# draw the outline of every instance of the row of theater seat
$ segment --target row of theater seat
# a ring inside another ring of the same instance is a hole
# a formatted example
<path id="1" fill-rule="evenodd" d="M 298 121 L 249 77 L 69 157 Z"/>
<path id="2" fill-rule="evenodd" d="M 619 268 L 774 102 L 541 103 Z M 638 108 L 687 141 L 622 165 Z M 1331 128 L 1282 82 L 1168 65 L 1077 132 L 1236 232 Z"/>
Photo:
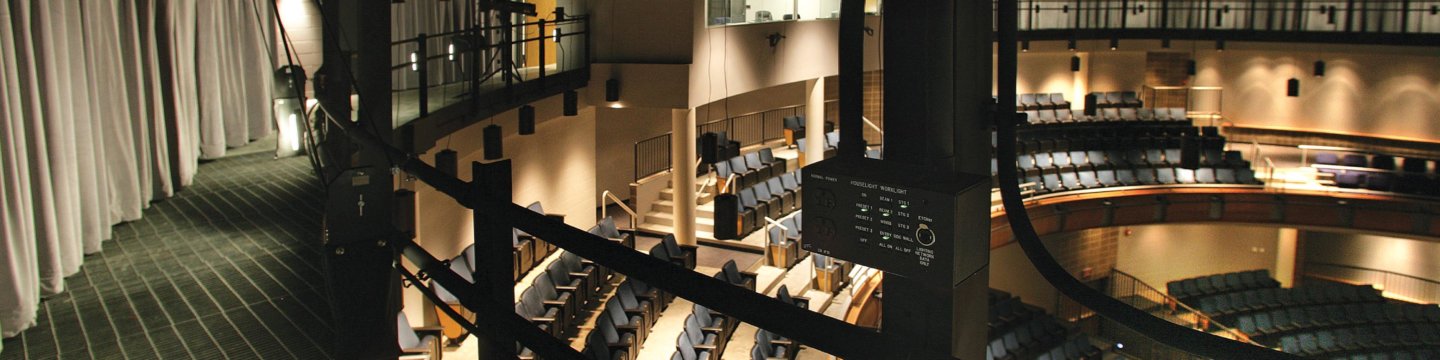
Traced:
<path id="1" fill-rule="evenodd" d="M 764 329 L 759 329 L 755 336 L 755 343 L 750 352 L 751 360 L 794 360 L 800 349 L 800 344 L 778 334 L 772 333 Z M 781 285 L 777 291 L 777 300 L 794 305 L 803 309 L 809 309 L 809 298 L 791 296 L 789 290 L 785 285 Z"/>
<path id="2" fill-rule="evenodd" d="M 713 312 L 699 304 L 694 304 L 692 311 L 684 321 L 684 329 L 676 340 L 676 352 L 672 355 L 671 360 L 720 360 L 730 339 L 738 325 L 738 321 L 728 316 Z"/>
<path id="3" fill-rule="evenodd" d="M 1092 359 L 1101 359 L 1102 351 L 1091 344 L 1086 336 L 1082 335 L 1071 337 L 1070 332 L 1054 318 L 1039 308 L 1024 303 L 1018 298 L 1004 292 L 991 289 L 988 296 L 989 309 L 988 322 L 989 343 L 987 347 L 987 359 L 994 360 L 1027 359 L 1069 360 Z"/>
<path id="4" fill-rule="evenodd" d="M 728 238 L 732 235 L 736 238 L 741 238 L 753 231 L 761 229 L 765 223 L 764 218 L 778 219 L 800 208 L 803 195 L 799 170 L 788 172 L 744 188 L 734 191 L 734 216 L 719 216 L 721 211 L 726 211 L 730 197 L 723 201 L 717 200 L 715 207 L 717 213 L 716 234 L 718 238 Z M 721 223 L 723 219 L 736 219 L 733 229 L 730 223 Z"/>
<path id="5" fill-rule="evenodd" d="M 1324 357 L 1328 358 L 1355 355 L 1360 355 L 1370 359 L 1372 355 L 1386 357 L 1395 356 L 1402 358 L 1408 356 L 1413 359 L 1434 359 L 1436 355 L 1435 350 L 1440 347 L 1440 324 L 1423 324 L 1407 325 L 1378 325 L 1326 330 L 1281 337 L 1280 346 L 1284 352 L 1310 357 Z"/>
<path id="6" fill-rule="evenodd" d="M 536 238 L 525 232 L 518 229 L 512 229 L 513 262 L 512 273 L 514 280 L 517 281 L 557 249 L 554 245 Z M 563 220 L 564 214 L 546 214 L 541 203 L 537 201 L 526 207 L 532 211 L 551 217 Z M 473 264 L 473 255 L 469 259 Z"/>
<path id="7" fill-rule="evenodd" d="M 1115 91 L 1113 92 L 1093 92 L 1086 95 L 1084 100 L 1086 109 L 1121 108 L 1138 108 L 1143 106 L 1143 100 L 1142 102 L 1134 91 Z"/>
<path id="8" fill-rule="evenodd" d="M 1194 304 L 1199 310 L 1224 323 L 1232 323 L 1234 317 L 1248 313 L 1288 307 L 1356 303 L 1375 303 L 1385 301 L 1380 292 L 1369 286 L 1363 285 L 1315 284 L 1290 289 L 1282 288 L 1269 288 L 1215 295 L 1201 298 Z"/>
<path id="9" fill-rule="evenodd" d="M 1335 327 L 1387 324 L 1417 323 L 1440 324 L 1440 306 L 1388 302 L 1386 303 L 1357 303 L 1290 307 L 1239 316 L 1235 324 L 1239 330 L 1259 341 L 1275 336 L 1295 332 Z"/>
<path id="10" fill-rule="evenodd" d="M 619 285 L 614 296 L 605 302 L 592 330 L 586 338 L 584 352 L 595 359 L 634 360 L 637 355 L 641 344 L 645 342 L 658 318 L 669 304 L 662 292 L 633 279 L 627 279 Z M 523 352 L 521 358 L 526 358 Z"/>
<path id="11" fill-rule="evenodd" d="M 1017 110 L 1063 109 L 1067 110 L 1071 108 L 1071 102 L 1065 99 L 1063 93 L 1030 93 L 1028 94 L 1020 94 L 1016 99 L 1016 106 Z"/>
<path id="12" fill-rule="evenodd" d="M 806 138 L 807 125 L 806 124 L 806 117 L 802 115 L 784 117 L 782 121 L 782 129 L 786 147 L 793 147 L 799 144 L 799 140 Z M 834 131 L 834 123 L 828 122 L 824 122 L 824 132 L 829 133 Z"/>
<path id="13" fill-rule="evenodd" d="M 769 179 L 778 176 L 787 172 L 787 163 L 786 159 L 774 157 L 773 152 L 770 148 L 763 148 L 757 151 L 747 153 L 714 164 L 716 172 L 718 188 L 726 188 L 732 177 L 738 182 L 733 186 L 740 187 L 746 187 L 765 182 Z"/>
<path id="14" fill-rule="evenodd" d="M 1254 270 L 1217 274 L 1171 281 L 1166 284 L 1167 291 L 1169 295 L 1183 302 L 1188 302 L 1199 297 L 1258 289 L 1280 287 L 1280 283 L 1271 277 L 1267 269 Z"/>
<path id="15" fill-rule="evenodd" d="M 1440 194 L 1440 176 L 1430 169 L 1431 160 L 1410 157 L 1404 158 L 1401 168 L 1397 170 L 1395 157 L 1379 154 L 1367 157 L 1363 154 L 1347 154 L 1342 157 L 1332 153 L 1317 153 L 1313 167 L 1321 174 L 1330 174 L 1336 186 L 1344 188 L 1362 188 L 1372 190 L 1432 196 Z"/>
<path id="16" fill-rule="evenodd" d="M 1182 122 L 1189 121 L 1185 108 L 1102 108 L 1091 113 L 1079 112 L 1067 109 L 1050 110 L 1046 109 L 1032 110 L 1025 110 L 1027 123 L 1031 125 L 1081 123 L 1149 122 Z"/>

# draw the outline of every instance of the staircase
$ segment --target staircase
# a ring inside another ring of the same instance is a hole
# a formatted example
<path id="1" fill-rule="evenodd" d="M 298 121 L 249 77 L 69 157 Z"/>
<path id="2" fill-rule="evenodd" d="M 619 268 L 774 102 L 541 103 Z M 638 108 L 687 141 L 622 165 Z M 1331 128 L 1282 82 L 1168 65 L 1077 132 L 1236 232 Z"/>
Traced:
<path id="1" fill-rule="evenodd" d="M 644 210 L 643 220 L 638 226 L 640 231 L 654 235 L 665 235 L 674 233 L 674 207 L 675 191 L 672 179 L 665 189 L 661 191 L 657 201 L 653 202 L 651 208 Z M 716 241 L 714 234 L 714 215 L 713 200 L 715 189 L 713 184 L 708 184 L 702 189 L 697 201 L 699 205 L 696 211 L 696 234 L 697 240 L 703 240 Z M 703 180 L 709 177 L 708 175 L 696 180 L 698 184 L 706 184 Z"/>

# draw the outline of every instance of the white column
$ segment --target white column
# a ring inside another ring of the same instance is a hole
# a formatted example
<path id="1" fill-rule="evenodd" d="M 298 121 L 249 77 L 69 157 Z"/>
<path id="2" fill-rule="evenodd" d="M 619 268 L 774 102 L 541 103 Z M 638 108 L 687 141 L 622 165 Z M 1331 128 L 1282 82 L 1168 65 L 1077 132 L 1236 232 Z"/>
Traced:
<path id="1" fill-rule="evenodd" d="M 695 224 L 697 201 L 695 192 L 696 186 L 696 117 L 693 109 L 673 109 L 672 114 L 672 165 L 673 213 L 673 230 L 678 244 L 692 246 L 696 245 Z"/>
<path id="2" fill-rule="evenodd" d="M 1276 247 L 1276 256 L 1274 276 L 1280 282 L 1282 287 L 1292 287 L 1296 276 L 1295 271 L 1296 267 L 1298 242 L 1299 242 L 1299 233 L 1298 229 L 1292 228 L 1282 228 L 1279 232 Z"/>
<path id="3" fill-rule="evenodd" d="M 824 127 L 825 121 L 824 86 L 824 77 L 806 81 L 806 108 L 805 123 L 806 129 L 805 133 L 806 145 L 803 150 L 806 155 L 805 165 L 818 162 L 824 159 L 825 139 Z"/>

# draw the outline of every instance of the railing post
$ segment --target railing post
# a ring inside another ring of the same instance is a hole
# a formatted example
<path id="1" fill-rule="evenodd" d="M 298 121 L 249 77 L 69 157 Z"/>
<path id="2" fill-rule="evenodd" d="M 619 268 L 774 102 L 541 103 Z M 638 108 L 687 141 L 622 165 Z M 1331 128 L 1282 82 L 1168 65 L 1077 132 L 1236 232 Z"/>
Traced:
<path id="1" fill-rule="evenodd" d="M 539 76 L 542 79 L 546 77 L 546 46 L 545 39 L 548 38 L 545 31 L 546 19 L 539 19 L 537 23 L 539 37 L 538 44 L 539 42 L 538 58 L 537 62 L 538 66 Z M 556 44 L 560 43 L 557 37 L 555 40 Z M 523 38 L 521 42 L 525 41 Z"/>
<path id="2" fill-rule="evenodd" d="M 425 33 L 419 33 L 416 39 L 418 49 L 416 55 L 418 83 L 419 88 L 418 93 L 419 116 L 422 117 L 428 115 L 428 73 L 427 36 Z"/>

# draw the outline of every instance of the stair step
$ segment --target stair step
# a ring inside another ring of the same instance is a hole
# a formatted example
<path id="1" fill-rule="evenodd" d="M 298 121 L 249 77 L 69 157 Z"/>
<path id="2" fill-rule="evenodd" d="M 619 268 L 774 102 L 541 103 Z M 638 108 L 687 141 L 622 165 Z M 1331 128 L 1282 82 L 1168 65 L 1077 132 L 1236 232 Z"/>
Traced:
<path id="1" fill-rule="evenodd" d="M 646 219 L 645 223 L 650 224 L 662 225 L 669 227 L 673 227 L 675 223 L 673 213 L 667 213 L 655 212 L 646 213 Z M 697 230 L 709 232 L 713 232 L 714 226 L 714 220 L 711 218 L 696 217 L 696 226 Z"/>
<path id="2" fill-rule="evenodd" d="M 673 234 L 674 231 L 673 227 L 669 226 L 647 223 L 639 226 L 641 231 L 658 234 Z M 718 241 L 714 236 L 712 232 L 706 231 L 696 231 L 696 236 L 697 240 L 714 242 Z"/>

